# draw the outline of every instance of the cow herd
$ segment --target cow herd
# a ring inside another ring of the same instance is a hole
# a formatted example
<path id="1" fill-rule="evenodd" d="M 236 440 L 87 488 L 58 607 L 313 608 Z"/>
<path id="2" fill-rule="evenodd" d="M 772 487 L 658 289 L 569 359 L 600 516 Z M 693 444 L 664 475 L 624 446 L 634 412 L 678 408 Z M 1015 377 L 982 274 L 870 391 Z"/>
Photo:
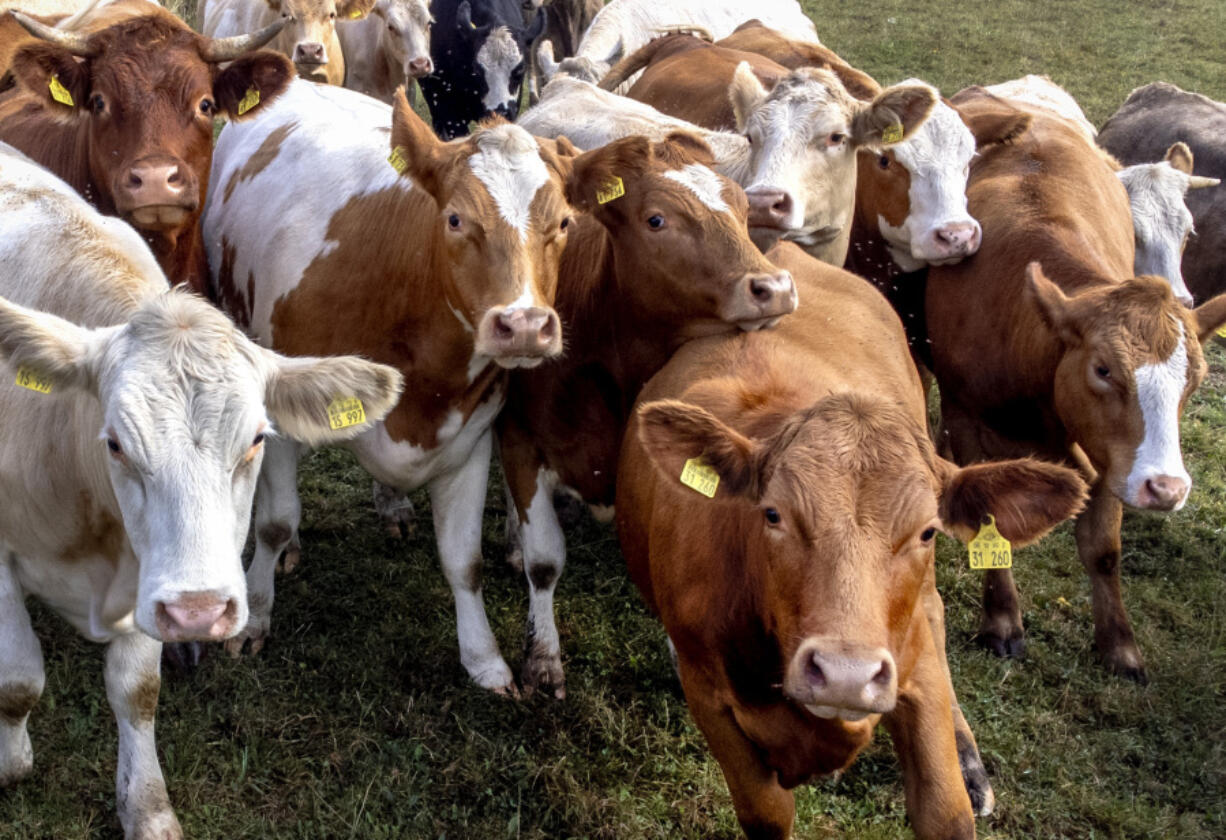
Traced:
<path id="1" fill-rule="evenodd" d="M 753 839 L 791 836 L 794 786 L 847 767 L 883 724 L 902 765 L 908 818 L 918 838 L 970 838 L 995 798 L 949 670 L 933 542 L 940 531 L 967 542 L 990 531 L 1021 547 L 1074 516 L 1077 552 L 1090 578 L 1096 650 L 1110 671 L 1143 682 L 1147 674 L 1121 596 L 1122 510 L 1178 511 L 1192 490 L 1179 443 L 1180 412 L 1207 371 L 1201 344 L 1226 322 L 1222 259 L 1226 201 L 1213 174 L 1226 171 L 1226 106 L 1160 82 L 1135 91 L 1098 134 L 1069 94 L 1035 75 L 946 97 L 918 78 L 885 87 L 826 48 L 795 0 L 620 0 L 432 0 L 203 0 L 198 31 L 151 0 L 98 0 L 60 14 L 7 13 L 0 17 L 0 350 L 8 381 L 0 422 L 0 787 L 22 780 L 34 767 L 27 721 L 44 688 L 42 654 L 23 601 L 35 595 L 106 650 L 105 689 L 120 730 L 116 806 L 127 838 L 181 838 L 155 752 L 153 729 L 162 653 L 207 640 L 256 655 L 272 632 L 275 574 L 300 560 L 297 461 L 313 445 L 345 445 L 373 478 L 376 509 L 395 530 L 415 489 L 428 490 L 439 560 L 454 596 L 460 661 L 476 685 L 504 695 L 566 691 L 553 595 L 567 555 L 557 495 L 567 493 L 615 522 L 631 577 L 665 629 L 688 707 L 724 774 L 743 832 Z M 482 601 L 482 523 L 492 457 L 505 476 L 508 554 L 529 588 L 525 658 L 517 676 L 500 653 Z M 1001 657 L 1023 653 L 1021 601 L 1008 567 L 985 570 L 981 641 Z M 405 87 L 417 81 L 432 123 L 412 109 Z M 926 396 L 938 384 L 941 422 L 930 429 Z M 255 549 L 245 573 L 241 556 L 250 529 Z"/>

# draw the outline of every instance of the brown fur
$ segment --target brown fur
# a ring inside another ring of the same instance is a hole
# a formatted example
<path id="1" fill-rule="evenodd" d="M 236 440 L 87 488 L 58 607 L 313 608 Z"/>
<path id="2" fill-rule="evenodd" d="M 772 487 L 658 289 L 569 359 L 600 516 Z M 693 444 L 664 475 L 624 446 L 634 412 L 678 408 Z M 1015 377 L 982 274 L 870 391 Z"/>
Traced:
<path id="1" fill-rule="evenodd" d="M 819 44 L 794 40 L 754 19 L 744 23 L 731 35 L 717 42 L 718 46 L 757 54 L 768 58 L 788 69 L 797 69 L 803 67 L 821 67 L 829 70 L 837 76 L 852 96 L 862 100 L 871 100 L 881 92 L 881 87 L 871 76 L 852 67 L 831 50 Z"/>

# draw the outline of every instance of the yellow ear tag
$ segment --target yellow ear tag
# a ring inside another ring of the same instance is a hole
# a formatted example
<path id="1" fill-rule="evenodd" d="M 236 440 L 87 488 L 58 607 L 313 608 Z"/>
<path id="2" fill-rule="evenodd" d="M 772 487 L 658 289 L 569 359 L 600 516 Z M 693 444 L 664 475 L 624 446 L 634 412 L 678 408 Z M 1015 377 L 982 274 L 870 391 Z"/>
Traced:
<path id="1" fill-rule="evenodd" d="M 1215 333 L 1219 337 L 1226 338 L 1226 325 L 1222 325 L 1224 326 L 1218 328 Z"/>
<path id="2" fill-rule="evenodd" d="M 355 20 L 363 18 L 365 16 L 363 12 L 359 9 L 355 8 L 349 12 L 348 17 L 350 19 Z"/>
<path id="3" fill-rule="evenodd" d="M 404 147 L 396 146 L 392 150 L 387 160 L 394 170 L 399 174 L 403 175 L 408 167 L 408 162 L 405 156 L 405 151 Z"/>
<path id="4" fill-rule="evenodd" d="M 18 386 L 44 394 L 49 394 L 53 389 L 53 382 L 48 378 L 41 375 L 29 367 L 22 366 L 17 370 L 15 382 Z"/>
<path id="5" fill-rule="evenodd" d="M 241 116 L 259 104 L 260 100 L 260 94 L 257 88 L 252 85 L 237 106 L 237 114 Z"/>
<path id="6" fill-rule="evenodd" d="M 976 537 L 971 540 L 968 546 L 969 552 L 969 564 L 971 569 L 979 570 L 1012 568 L 1011 543 L 1001 535 L 996 528 L 994 516 L 988 514 Z"/>
<path id="7" fill-rule="evenodd" d="M 48 85 L 53 100 L 69 107 L 75 107 L 74 101 L 70 93 L 64 85 L 59 81 L 57 76 L 54 73 L 50 78 Z"/>
<path id="8" fill-rule="evenodd" d="M 903 139 L 904 131 L 901 123 L 896 123 L 887 127 L 882 134 L 882 142 L 888 144 L 897 143 Z"/>
<path id="9" fill-rule="evenodd" d="M 366 415 L 361 400 L 355 397 L 343 398 L 337 397 L 327 407 L 330 429 L 339 430 L 366 422 Z"/>
<path id="10" fill-rule="evenodd" d="M 681 483 L 710 498 L 714 498 L 719 482 L 719 475 L 713 468 L 703 463 L 699 459 L 691 458 L 686 461 L 680 478 Z"/>
<path id="11" fill-rule="evenodd" d="M 596 199 L 599 204 L 604 204 L 612 201 L 625 195 L 625 191 L 624 184 L 621 178 L 617 176 L 612 176 L 596 193 Z"/>

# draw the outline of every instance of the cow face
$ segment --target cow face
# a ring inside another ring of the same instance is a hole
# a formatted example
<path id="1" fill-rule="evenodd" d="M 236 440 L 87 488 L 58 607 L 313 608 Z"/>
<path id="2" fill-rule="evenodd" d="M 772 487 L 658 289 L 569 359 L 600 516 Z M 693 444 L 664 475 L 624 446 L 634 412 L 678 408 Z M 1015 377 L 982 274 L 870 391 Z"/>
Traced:
<path id="1" fill-rule="evenodd" d="M 35 27 L 33 34 L 55 40 L 23 47 L 14 58 L 13 71 L 26 90 L 39 97 L 47 111 L 78 122 L 87 148 L 90 179 L 97 194 L 89 196 L 103 212 L 118 214 L 138 228 L 173 240 L 194 227 L 207 189 L 215 116 L 237 116 L 240 104 L 251 89 L 259 92 L 259 101 L 242 112 L 252 115 L 283 91 L 290 75 L 285 59 L 267 51 L 240 56 L 235 42 L 242 41 L 241 51 L 271 39 L 276 29 L 253 36 L 214 40 L 198 36 L 169 14 L 132 19 L 87 36 Z M 70 95 L 71 106 L 55 99 L 50 91 L 53 78 Z M 221 61 L 232 62 L 224 71 L 218 68 Z"/>
<path id="2" fill-rule="evenodd" d="M 470 138 L 443 144 L 409 106 L 402 89 L 396 95 L 391 142 L 406 158 L 405 174 L 432 195 L 438 208 L 434 219 L 420 223 L 438 226 L 447 268 L 445 283 L 448 304 L 465 328 L 474 333 L 476 355 L 508 368 L 531 367 L 562 351 L 561 321 L 552 307 L 561 255 L 572 219 L 563 191 L 574 148 L 537 140 L 521 128 L 500 121 L 480 127 Z"/>
<path id="3" fill-rule="evenodd" d="M 403 381 L 396 370 L 347 356 L 324 359 L 282 357 L 251 344 L 215 307 L 188 293 L 173 292 L 148 300 L 126 324 L 92 331 L 0 300 L 0 351 L 12 366 L 27 365 L 43 373 L 64 390 L 79 389 L 94 395 L 102 406 L 95 452 L 97 468 L 108 471 L 129 544 L 139 564 L 136 623 L 148 635 L 167 641 L 227 638 L 246 626 L 247 602 L 241 557 L 266 436 L 278 433 L 313 444 L 351 436 L 384 416 L 397 400 Z M 328 405 L 338 397 L 360 399 L 367 421 L 333 432 Z"/>
<path id="4" fill-rule="evenodd" d="M 1003 536 L 1020 545 L 1034 540 L 1082 507 L 1087 487 L 1072 470 L 1031 460 L 982 464 L 960 469 L 936 456 L 925 432 L 898 405 L 879 398 L 847 393 L 830 396 L 784 420 L 760 418 L 773 432 L 761 438 L 746 437 L 701 407 L 668 399 L 640 407 L 638 437 L 663 478 L 684 493 L 677 480 L 687 459 L 699 457 L 720 476 L 714 503 L 724 502 L 743 540 L 728 550 L 742 552 L 748 597 L 780 652 L 783 695 L 813 715 L 862 728 L 865 717 L 891 712 L 923 645 L 918 635 L 929 632 L 919 596 L 932 570 L 936 532 L 943 529 L 962 539 L 974 535 L 984 515 L 992 513 Z M 738 394 L 711 398 L 734 401 L 733 413 L 760 402 L 762 383 L 743 383 Z"/>
<path id="5" fill-rule="evenodd" d="M 1220 183 L 1218 179 L 1193 175 L 1193 154 L 1186 144 L 1179 142 L 1169 148 L 1162 162 L 1129 166 L 1116 172 L 1128 192 L 1134 227 L 1136 250 L 1134 269 L 1138 275 L 1156 275 L 1168 279 L 1177 300 L 1191 307 L 1194 301 L 1183 280 L 1181 268 L 1182 255 L 1193 229 L 1193 218 L 1184 201 L 1187 190 L 1216 186 Z"/>
<path id="6" fill-rule="evenodd" d="M 538 9 L 531 24 L 526 28 L 521 25 L 522 17 L 517 11 L 512 20 L 500 20 L 493 6 L 479 0 L 474 4 L 464 0 L 458 7 L 456 25 L 461 38 L 470 46 L 475 57 L 475 72 L 483 81 L 482 103 L 487 113 L 501 115 L 513 121 L 518 115 L 520 91 L 526 66 L 529 45 L 542 34 L 545 22 L 544 10 Z"/>
<path id="7" fill-rule="evenodd" d="M 886 128 L 900 127 L 899 140 L 911 135 L 929 114 L 937 98 L 930 87 L 913 85 L 889 87 L 868 104 L 851 98 L 835 75 L 824 69 L 805 68 L 793 71 L 767 92 L 745 61 L 737 67 L 729 91 L 737 126 L 749 141 L 748 177 L 737 177 L 738 182 L 747 185 L 752 231 L 759 246 L 766 246 L 780 236 L 814 250 L 829 246 L 831 259 L 841 265 L 848 239 L 855 192 L 857 148 L 868 145 L 880 148 Z"/>
<path id="8" fill-rule="evenodd" d="M 271 46 L 292 59 L 299 75 L 317 82 L 342 84 L 344 80 L 344 61 L 335 32 L 337 17 L 344 19 L 364 17 L 371 9 L 375 0 L 266 0 L 271 10 L 286 24 Z"/>
<path id="9" fill-rule="evenodd" d="M 1174 300 L 1170 285 L 1162 279 L 1150 276 L 1130 278 L 1114 286 L 1098 287 L 1068 297 L 1045 275 L 1037 262 L 1027 268 L 1027 292 L 1063 348 L 1056 374 L 1054 404 L 1072 439 L 1082 448 L 1108 488 L 1126 504 L 1143 509 L 1168 511 L 1182 508 L 1192 483 L 1182 461 L 1178 424 L 1184 403 L 1205 376 L 1206 367 L 1200 345 L 1226 317 L 1226 296 L 1215 298 L 1193 311 Z"/>
<path id="10" fill-rule="evenodd" d="M 414 79 L 426 76 L 433 72 L 433 62 L 430 56 L 430 34 L 433 21 L 427 0 L 379 0 L 371 13 L 382 20 L 384 28 L 381 43 L 388 56 L 403 70 L 406 79 Z"/>
<path id="11" fill-rule="evenodd" d="M 572 205 L 590 212 L 608 231 L 619 277 L 635 279 L 620 291 L 645 318 L 684 324 L 689 335 L 723 330 L 732 323 L 747 331 L 772 325 L 797 307 L 797 294 L 791 275 L 768 262 L 747 236 L 748 203 L 738 185 L 710 169 L 714 159 L 705 143 L 689 134 L 676 133 L 656 144 L 642 137 L 625 138 L 576 158 L 568 192 Z"/>

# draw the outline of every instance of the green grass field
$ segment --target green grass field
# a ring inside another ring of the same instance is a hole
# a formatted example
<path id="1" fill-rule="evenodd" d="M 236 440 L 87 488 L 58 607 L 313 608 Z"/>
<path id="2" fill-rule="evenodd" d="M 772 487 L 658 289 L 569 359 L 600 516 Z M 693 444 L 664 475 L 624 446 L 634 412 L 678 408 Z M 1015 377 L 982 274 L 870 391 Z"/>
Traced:
<path id="1" fill-rule="evenodd" d="M 301 481 L 304 509 L 302 567 L 279 581 L 272 640 L 259 658 L 234 661 L 216 653 L 190 680 L 163 684 L 157 736 L 172 802 L 191 838 L 447 838 L 451 840 L 511 838 L 739 838 L 723 778 L 688 715 L 665 651 L 663 633 L 626 578 L 613 530 L 587 522 L 569 533 L 569 564 L 559 584 L 557 609 L 569 682 L 567 699 L 504 700 L 472 687 L 458 662 L 451 596 L 436 563 L 430 520 L 420 493 L 416 533 L 400 542 L 386 538 L 371 509 L 369 480 L 348 456 L 324 450 L 306 461 Z M 954 681 L 996 787 L 997 811 L 977 826 L 989 838 L 1226 838 L 1226 534 L 1226 353 L 1211 348 L 1212 375 L 1185 412 L 1184 451 L 1196 485 L 1186 509 L 1172 516 L 1128 515 L 1124 532 L 1126 598 L 1152 679 L 1146 688 L 1109 677 L 1094 661 L 1088 588 L 1067 526 L 1014 560 L 1029 633 L 1029 657 L 1013 663 L 994 659 L 973 645 L 980 584 L 955 543 L 942 538 L 937 569 L 947 608 Z M 998 82 L 1029 72 L 1046 73 L 1071 90 L 1098 124 L 1138 85 L 1161 78 L 1226 100 L 1226 5 L 1217 0 L 1175 0 L 1126 5 L 1102 0 L 902 3 L 862 0 L 807 4 L 826 43 L 885 83 L 920 76 L 951 94 L 965 84 Z M 34 618 L 47 656 L 48 688 L 31 721 L 37 774 L 0 796 L 0 840 L 120 837 L 114 799 L 116 729 L 102 689 L 102 649 L 83 641 L 47 611 L 37 607 Z M 844 776 L 800 789 L 797 837 L 908 837 L 898 765 L 884 734 Z M 486 600 L 495 631 L 513 668 L 520 664 L 526 602 L 525 583 L 502 562 L 502 496 L 491 494 L 486 523 Z"/>

